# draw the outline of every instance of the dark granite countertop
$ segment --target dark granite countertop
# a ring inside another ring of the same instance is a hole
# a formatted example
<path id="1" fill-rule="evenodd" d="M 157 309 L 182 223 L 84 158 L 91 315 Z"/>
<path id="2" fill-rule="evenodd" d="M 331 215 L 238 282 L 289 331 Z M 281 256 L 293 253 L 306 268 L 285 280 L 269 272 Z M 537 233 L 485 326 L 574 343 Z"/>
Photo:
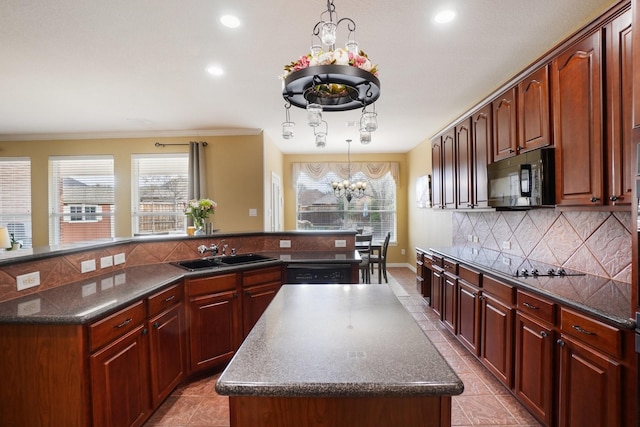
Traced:
<path id="1" fill-rule="evenodd" d="M 606 322 L 621 328 L 635 328 L 635 320 L 630 318 L 631 306 L 631 284 L 591 275 L 569 276 L 515 277 L 514 273 L 525 268 L 530 272 L 534 267 L 543 272 L 552 266 L 491 250 L 456 247 L 431 248 L 430 251 L 483 271 L 490 275 L 512 284 L 524 290 L 530 291 L 549 298 L 564 305 L 587 313 Z"/>
<path id="2" fill-rule="evenodd" d="M 100 276 L 41 291 L 18 298 L 0 303 L 0 323 L 78 324 L 88 323 L 118 310 L 183 278 L 192 278 L 253 268 L 261 268 L 289 263 L 303 262 L 308 263 L 356 263 L 360 261 L 357 251 L 331 252 L 284 252 L 260 253 L 275 259 L 256 263 L 214 267 L 195 271 L 189 271 L 168 263 L 130 267 Z"/>
<path id="3" fill-rule="evenodd" d="M 401 304 L 387 285 L 284 285 L 244 342 L 216 383 L 216 390 L 222 395 L 314 397 L 397 396 L 428 396 L 461 394 L 463 390 L 462 382 L 418 326 L 414 319 Z"/>

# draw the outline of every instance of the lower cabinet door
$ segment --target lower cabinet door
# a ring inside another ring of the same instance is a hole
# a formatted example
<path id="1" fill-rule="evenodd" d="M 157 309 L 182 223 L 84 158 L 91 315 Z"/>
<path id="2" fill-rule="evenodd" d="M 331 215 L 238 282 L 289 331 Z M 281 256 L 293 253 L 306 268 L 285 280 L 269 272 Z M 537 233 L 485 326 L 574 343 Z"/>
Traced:
<path id="1" fill-rule="evenodd" d="M 442 318 L 443 290 L 443 286 L 444 274 L 439 271 L 433 270 L 432 272 L 430 304 L 433 310 L 436 314 Z"/>
<path id="2" fill-rule="evenodd" d="M 554 343 L 554 333 L 549 327 L 531 319 L 517 312 L 515 323 L 515 360 L 514 391 L 517 397 L 538 419 L 546 425 L 553 425 L 552 421 L 554 394 L 553 367 Z"/>
<path id="3" fill-rule="evenodd" d="M 264 312 L 269 304 L 273 299 L 281 286 L 279 282 L 255 286 L 244 289 L 243 312 L 243 337 L 247 336 L 260 317 Z"/>
<path id="4" fill-rule="evenodd" d="M 131 332 L 96 352 L 90 358 L 91 384 L 93 423 L 93 427 L 112 427 L 141 426 L 151 411 L 149 395 L 148 337 L 146 328 L 141 325 Z"/>
<path id="5" fill-rule="evenodd" d="M 481 360 L 486 367 L 508 388 L 512 388 L 513 370 L 513 310 L 496 299 L 486 294 L 482 296 L 481 325 Z"/>
<path id="6" fill-rule="evenodd" d="M 620 364 L 603 354 L 563 334 L 559 342 L 560 348 L 560 370 L 559 423 L 559 427 L 592 426 L 607 427 L 622 426 L 622 370 Z"/>
<path id="7" fill-rule="evenodd" d="M 458 295 L 457 299 L 458 309 L 458 338 L 463 345 L 476 356 L 479 356 L 480 346 L 480 300 L 479 298 L 480 292 L 479 288 L 468 283 L 463 280 L 458 280 Z"/>
<path id="8" fill-rule="evenodd" d="M 178 385 L 185 375 L 186 355 L 185 332 L 186 334 L 182 305 L 179 304 L 148 321 L 150 339 L 151 398 L 154 409 L 172 392 L 172 390 Z"/>

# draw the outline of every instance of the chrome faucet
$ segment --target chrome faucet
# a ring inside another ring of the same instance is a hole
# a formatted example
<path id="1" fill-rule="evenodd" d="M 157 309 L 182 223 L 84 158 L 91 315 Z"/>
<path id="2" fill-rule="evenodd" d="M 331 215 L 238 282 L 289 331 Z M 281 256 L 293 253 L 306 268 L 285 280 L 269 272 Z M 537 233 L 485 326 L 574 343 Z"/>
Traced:
<path id="1" fill-rule="evenodd" d="M 205 245 L 199 245 L 197 249 L 200 254 L 205 254 L 206 252 L 210 252 L 214 255 L 218 254 L 220 245 L 224 240 L 216 244 L 212 244 L 208 247 Z M 222 248 L 222 255 L 225 255 L 225 251 L 228 246 L 226 243 Z"/>

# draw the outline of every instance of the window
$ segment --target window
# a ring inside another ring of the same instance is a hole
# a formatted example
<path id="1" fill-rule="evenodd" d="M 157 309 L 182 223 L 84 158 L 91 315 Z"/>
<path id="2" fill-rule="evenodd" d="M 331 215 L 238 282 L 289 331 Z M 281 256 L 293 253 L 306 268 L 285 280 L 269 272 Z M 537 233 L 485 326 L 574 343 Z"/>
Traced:
<path id="1" fill-rule="evenodd" d="M 22 242 L 23 248 L 32 248 L 31 196 L 31 163 L 29 158 L 0 158 L 0 226 L 7 227 L 8 231 L 14 235 L 15 240 Z"/>
<path id="2" fill-rule="evenodd" d="M 112 156 L 79 156 L 59 157 L 49 157 L 49 215 L 50 219 L 49 230 L 49 239 L 50 245 L 54 245 L 110 238 L 114 237 L 114 162 Z"/>
<path id="3" fill-rule="evenodd" d="M 188 153 L 173 153 L 175 154 L 143 155 L 132 155 L 132 226 L 134 234 L 184 233 L 186 229 L 184 210 L 188 199 Z"/>
<path id="4" fill-rule="evenodd" d="M 396 241 L 396 194 L 398 171 L 398 163 L 351 163 L 351 173 L 352 181 L 367 181 L 366 195 L 361 198 L 354 198 L 349 202 L 343 197 L 337 198 L 330 183 L 346 179 L 349 173 L 347 164 L 328 163 L 322 164 L 294 164 L 294 181 L 296 185 L 296 213 L 298 230 L 355 230 L 361 228 L 373 235 L 374 240 L 383 240 L 388 232 L 391 232 L 391 240 Z"/>

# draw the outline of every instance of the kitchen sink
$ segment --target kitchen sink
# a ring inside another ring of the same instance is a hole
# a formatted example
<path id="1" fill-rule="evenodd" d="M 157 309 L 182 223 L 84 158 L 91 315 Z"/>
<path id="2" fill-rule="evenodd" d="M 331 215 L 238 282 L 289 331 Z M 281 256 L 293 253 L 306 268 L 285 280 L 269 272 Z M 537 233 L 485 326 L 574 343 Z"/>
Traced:
<path id="1" fill-rule="evenodd" d="M 243 254 L 230 256 L 214 257 L 183 261 L 172 263 L 175 265 L 190 271 L 194 271 L 216 267 L 220 267 L 234 265 L 238 265 L 264 261 L 272 261 L 276 259 L 252 253 L 247 254 Z"/>
<path id="2" fill-rule="evenodd" d="M 247 253 L 249 254 L 244 254 L 228 256 L 220 258 L 218 259 L 222 264 L 233 265 L 263 261 L 272 261 L 276 259 L 252 253 Z"/>

